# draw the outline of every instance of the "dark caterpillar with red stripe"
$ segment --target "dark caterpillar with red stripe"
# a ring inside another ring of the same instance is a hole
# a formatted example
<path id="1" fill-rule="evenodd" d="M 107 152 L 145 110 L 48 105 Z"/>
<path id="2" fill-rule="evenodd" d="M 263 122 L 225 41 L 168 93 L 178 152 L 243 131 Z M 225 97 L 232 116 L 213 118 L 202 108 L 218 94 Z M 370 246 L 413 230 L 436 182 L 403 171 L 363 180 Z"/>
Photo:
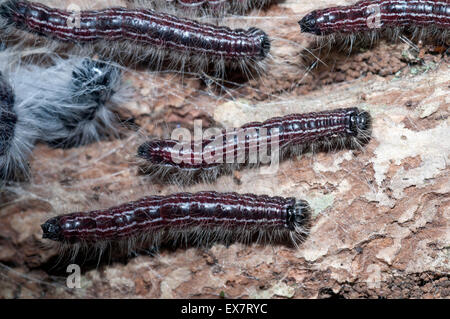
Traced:
<path id="1" fill-rule="evenodd" d="M 6 28 L 6 32 L 20 37 L 17 31 L 24 30 L 23 36 L 38 35 L 39 39 L 45 38 L 52 42 L 51 47 L 61 44 L 72 45 L 72 49 L 79 49 L 86 55 L 90 55 L 94 52 L 99 53 L 106 58 L 120 57 L 122 62 L 125 56 L 139 62 L 146 60 L 155 64 L 155 68 L 161 68 L 164 62 L 169 62 L 173 67 L 177 66 L 187 70 L 201 71 L 213 68 L 216 74 L 222 75 L 226 68 L 240 68 L 244 71 L 261 71 L 263 67 L 261 63 L 270 51 L 270 40 L 264 31 L 254 28 L 233 30 L 227 27 L 201 23 L 148 9 L 137 9 L 133 10 L 119 7 L 96 10 L 73 12 L 52 8 L 39 3 L 16 0 L 0 1 L 0 27 Z"/>
<path id="2" fill-rule="evenodd" d="M 282 117 L 271 118 L 266 121 L 249 123 L 237 129 L 223 130 L 215 136 L 204 138 L 200 141 L 185 141 L 181 143 L 175 140 L 153 140 L 140 145 L 137 156 L 145 160 L 145 172 L 162 181 L 168 180 L 173 183 L 181 184 L 190 183 L 198 180 L 212 182 L 219 176 L 240 168 L 258 166 L 262 164 L 277 164 L 277 159 L 299 154 L 309 149 L 315 150 L 323 148 L 329 149 L 333 147 L 340 148 L 345 146 L 352 147 L 367 143 L 370 138 L 371 119 L 369 113 L 352 108 L 302 114 L 293 114 Z"/>
<path id="3" fill-rule="evenodd" d="M 354 35 L 360 33 L 393 30 L 396 35 L 403 29 L 413 30 L 418 37 L 429 36 L 436 36 L 443 41 L 448 41 L 450 25 L 450 2 L 443 0 L 363 0 L 353 5 L 334 7 L 314 11 L 302 18 L 299 22 L 302 32 L 310 33 L 321 36 L 337 34 L 347 34 Z"/>
<path id="4" fill-rule="evenodd" d="M 197 193 L 181 193 L 164 196 L 149 196 L 142 199 L 106 209 L 87 212 L 79 212 L 53 217 L 41 225 L 44 238 L 68 244 L 75 244 L 79 243 L 89 245 L 124 241 L 125 245 L 141 240 L 150 246 L 157 246 L 166 242 L 193 241 L 199 244 L 208 243 L 212 241 L 230 242 L 235 241 L 248 241 L 256 238 L 260 242 L 276 242 L 290 239 L 294 245 L 298 244 L 306 233 L 311 210 L 307 202 L 293 198 L 271 197 L 263 195 L 228 193 L 218 193 L 211 190 Z"/>

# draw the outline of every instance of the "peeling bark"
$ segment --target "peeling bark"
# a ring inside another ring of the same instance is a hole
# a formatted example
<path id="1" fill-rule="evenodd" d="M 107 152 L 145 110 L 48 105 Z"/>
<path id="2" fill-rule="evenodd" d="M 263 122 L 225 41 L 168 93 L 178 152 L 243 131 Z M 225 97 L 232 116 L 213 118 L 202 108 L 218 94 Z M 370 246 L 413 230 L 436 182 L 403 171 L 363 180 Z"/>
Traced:
<path id="1" fill-rule="evenodd" d="M 351 54 L 334 52 L 321 56 L 324 63 L 308 72 L 308 51 L 314 42 L 312 37 L 300 34 L 297 20 L 315 7 L 348 3 L 343 0 L 323 0 L 309 3 L 291 1 L 274 5 L 258 14 L 272 18 L 254 21 L 275 39 L 272 45 L 273 61 L 266 76 L 238 85 L 225 86 L 226 92 L 205 85 L 200 79 L 171 74 L 156 74 L 141 70 L 128 71 L 127 77 L 136 89 L 133 101 L 126 105 L 142 131 L 127 133 L 123 138 L 69 150 L 51 149 L 43 145 L 36 146 L 31 164 L 34 179 L 29 183 L 13 184 L 0 191 L 0 272 L 2 276 L 0 295 L 5 298 L 109 297 L 182 298 L 200 297 L 259 298 L 449 298 L 450 221 L 450 191 L 449 168 L 450 146 L 450 77 L 448 56 L 437 53 L 434 46 L 421 45 L 418 53 L 403 42 L 394 44 L 383 41 L 371 49 Z M 65 287 L 66 275 L 63 262 L 58 261 L 59 250 L 41 238 L 40 224 L 47 218 L 61 213 L 110 206 L 148 194 L 168 194 L 181 190 L 192 191 L 211 190 L 299 197 L 309 201 L 314 210 L 311 233 L 299 248 L 234 244 L 228 247 L 218 244 L 208 248 L 163 248 L 156 256 L 143 254 L 125 259 L 113 258 L 97 266 L 96 262 L 82 264 L 81 290 Z M 156 185 L 138 173 L 134 155 L 143 135 L 162 136 L 178 125 L 191 129 L 194 120 L 201 119 L 205 127 L 216 125 L 229 127 L 285 114 L 354 106 L 368 110 L 374 119 L 371 143 L 361 150 L 344 150 L 328 153 L 307 154 L 282 162 L 275 174 L 263 168 L 243 170 L 231 176 L 222 176 L 214 185 L 198 184 L 183 189 L 175 185 Z"/>

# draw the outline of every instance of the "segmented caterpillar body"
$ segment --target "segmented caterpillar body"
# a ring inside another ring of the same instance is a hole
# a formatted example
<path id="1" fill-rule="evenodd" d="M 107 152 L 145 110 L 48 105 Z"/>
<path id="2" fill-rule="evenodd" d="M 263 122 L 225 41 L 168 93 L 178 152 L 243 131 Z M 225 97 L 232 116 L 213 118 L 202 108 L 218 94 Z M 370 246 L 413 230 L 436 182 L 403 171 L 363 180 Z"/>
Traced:
<path id="1" fill-rule="evenodd" d="M 256 122 L 247 124 L 237 129 L 225 130 L 213 137 L 197 141 L 186 141 L 182 143 L 174 140 L 152 140 L 141 145 L 138 150 L 138 156 L 146 161 L 147 166 L 145 170 L 156 178 L 182 184 L 200 180 L 211 182 L 222 174 L 228 174 L 233 170 L 245 167 L 257 166 L 262 163 L 262 156 L 275 154 L 281 158 L 301 153 L 307 149 L 319 149 L 324 147 L 329 148 L 332 144 L 337 147 L 358 145 L 366 143 L 370 137 L 370 116 L 367 112 L 361 111 L 356 108 L 348 108 L 314 113 L 300 114 L 293 114 L 282 117 L 276 117 L 263 122 Z"/>
<path id="2" fill-rule="evenodd" d="M 376 32 L 383 31 L 393 31 L 395 35 L 405 29 L 414 31 L 415 35 L 420 37 L 429 36 L 437 37 L 444 42 L 448 41 L 450 25 L 450 3 L 445 0 L 362 0 L 353 5 L 347 6 L 333 7 L 314 11 L 302 18 L 299 22 L 302 32 L 312 33 L 320 36 L 329 35 L 355 35 L 367 33 L 372 33 L 372 37 Z"/>
<path id="3" fill-rule="evenodd" d="M 128 9 L 120 7 L 73 12 L 48 7 L 40 3 L 16 0 L 3 0 L 0 6 L 0 23 L 6 31 L 13 34 L 23 29 L 25 35 L 34 35 L 40 39 L 45 38 L 52 43 L 48 47 L 57 47 L 61 44 L 67 49 L 74 49 L 86 55 L 90 55 L 94 52 L 107 59 L 119 57 L 122 63 L 128 58 L 135 62 L 147 61 L 154 64 L 155 68 L 161 68 L 167 61 L 172 68 L 181 66 L 181 70 L 196 71 L 212 70 L 219 75 L 223 75 L 226 68 L 240 69 L 246 72 L 263 70 L 262 62 L 270 51 L 270 40 L 264 31 L 254 28 L 244 30 L 205 24 L 148 9 Z"/>
<path id="4" fill-rule="evenodd" d="M 307 226 L 310 214 L 310 209 L 307 202 L 293 198 L 271 197 L 263 195 L 228 193 L 218 193 L 211 190 L 197 193 L 180 193 L 164 196 L 148 196 L 136 201 L 105 209 L 88 212 L 79 212 L 53 217 L 42 224 L 43 238 L 47 238 L 67 244 L 84 244 L 88 245 L 109 243 L 113 242 L 124 243 L 126 247 L 131 242 L 143 242 L 149 246 L 158 246 L 162 243 L 191 241 L 200 245 L 216 241 L 226 242 L 241 241 L 277 242 L 291 239 L 296 246 L 307 232 Z"/>

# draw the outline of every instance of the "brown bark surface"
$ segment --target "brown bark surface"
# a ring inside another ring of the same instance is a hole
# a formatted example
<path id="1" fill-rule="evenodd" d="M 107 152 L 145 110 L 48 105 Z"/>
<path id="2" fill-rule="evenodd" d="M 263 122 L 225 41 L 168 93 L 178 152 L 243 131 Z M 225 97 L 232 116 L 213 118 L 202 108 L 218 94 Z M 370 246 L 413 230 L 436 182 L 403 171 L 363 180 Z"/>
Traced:
<path id="1" fill-rule="evenodd" d="M 140 131 L 125 130 L 123 138 L 65 150 L 38 145 L 33 153 L 31 182 L 9 185 L 0 191 L 0 297 L 9 298 L 113 297 L 176 298 L 261 298 L 384 297 L 446 298 L 450 297 L 450 195 L 449 161 L 450 151 L 450 84 L 449 57 L 434 45 L 418 43 L 413 47 L 400 40 L 395 43 L 384 40 L 369 49 L 339 52 L 332 47 L 313 52 L 321 60 L 313 70 L 308 68 L 314 60 L 309 52 L 316 46 L 314 37 L 299 33 L 297 20 L 312 9 L 351 2 L 343 0 L 299 1 L 291 0 L 275 4 L 249 18 L 239 17 L 230 22 L 234 26 L 260 26 L 272 39 L 272 58 L 268 63 L 268 71 L 259 78 L 244 82 L 235 77 L 236 84 L 225 84 L 221 89 L 196 77 L 171 73 L 160 74 L 143 69 L 127 71 L 126 76 L 135 89 L 133 100 L 126 105 Z M 162 249 L 157 256 L 142 254 L 127 258 L 80 264 L 82 270 L 81 289 L 66 288 L 65 262 L 59 260 L 60 250 L 42 238 L 40 226 L 47 218 L 63 213 L 109 206 L 148 195 L 201 190 L 233 191 L 303 198 L 313 207 L 312 227 L 309 235 L 298 249 L 277 245 L 269 246 L 234 244 L 228 247 L 217 243 L 209 248 L 191 248 Z M 220 178 L 213 184 L 198 184 L 186 187 L 154 184 L 138 172 L 135 155 L 137 147 L 146 135 L 167 136 L 176 125 L 192 129 L 194 119 L 202 119 L 204 127 L 217 126 L 231 127 L 280 115 L 354 106 L 368 110 L 373 118 L 372 140 L 364 149 L 302 155 L 282 162 L 276 173 L 261 169 L 248 169 Z"/>

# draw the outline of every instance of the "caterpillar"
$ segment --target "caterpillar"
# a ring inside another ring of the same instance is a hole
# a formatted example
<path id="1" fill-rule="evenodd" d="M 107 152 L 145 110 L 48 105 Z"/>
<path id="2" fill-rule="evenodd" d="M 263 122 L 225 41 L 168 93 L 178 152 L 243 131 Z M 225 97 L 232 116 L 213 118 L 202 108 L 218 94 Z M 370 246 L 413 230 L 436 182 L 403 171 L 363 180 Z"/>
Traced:
<path id="1" fill-rule="evenodd" d="M 8 51 L 0 52 L 0 69 L 2 73 L 0 89 L 1 93 L 0 132 L 0 180 L 20 180 L 29 178 L 27 161 L 36 142 L 43 142 L 53 147 L 74 147 L 97 141 L 102 138 L 117 136 L 119 125 L 116 113 L 121 103 L 129 97 L 129 87 L 122 82 L 120 69 L 109 63 L 83 58 L 73 58 L 66 60 L 55 57 L 53 59 L 54 65 L 47 67 L 32 65 L 24 65 L 13 60 L 14 51 Z"/>
<path id="2" fill-rule="evenodd" d="M 38 140 L 56 147 L 71 147 L 87 144 L 98 140 L 102 137 L 116 135 L 117 128 L 115 111 L 122 102 L 128 88 L 122 85 L 120 69 L 108 63 L 80 58 L 73 58 L 68 60 L 57 59 L 55 65 L 45 68 L 34 65 L 19 68 L 9 76 L 15 89 L 18 101 L 26 111 L 29 118 L 33 120 L 33 126 L 39 136 Z"/>
<path id="3" fill-rule="evenodd" d="M 386 31 L 397 35 L 403 30 L 413 31 L 413 35 L 422 38 L 428 35 L 440 38 L 444 43 L 448 40 L 450 25 L 450 3 L 445 0 L 362 0 L 353 5 L 327 8 L 313 11 L 302 18 L 299 23 L 302 32 L 315 34 L 321 36 L 329 36 L 334 35 L 343 36 L 350 35 L 354 38 L 358 34 L 370 34 L 373 39 L 378 31 Z"/>
<path id="4" fill-rule="evenodd" d="M 0 187 L 6 181 L 14 179 L 21 180 L 28 178 L 29 173 L 28 158 L 30 154 L 36 138 L 35 132 L 30 126 L 26 111 L 18 105 L 12 88 L 6 77 L 0 71 Z"/>
<path id="5" fill-rule="evenodd" d="M 149 140 L 138 147 L 137 156 L 144 160 L 144 171 L 151 174 L 153 178 L 180 184 L 198 181 L 212 182 L 223 174 L 228 174 L 243 167 L 251 167 L 261 165 L 264 155 L 270 155 L 269 161 L 273 160 L 272 155 L 282 158 L 299 154 L 309 149 L 313 150 L 324 148 L 348 146 L 354 146 L 367 143 L 370 138 L 371 118 L 369 114 L 356 108 L 348 108 L 314 113 L 298 114 L 292 114 L 282 117 L 275 117 L 262 122 L 253 122 L 231 130 L 221 130 L 219 134 L 196 141 L 157 140 Z"/>
<path id="6" fill-rule="evenodd" d="M 22 100 L 25 101 L 24 105 L 30 116 L 34 118 L 35 126 L 39 133 L 39 140 L 52 146 L 65 148 L 74 147 L 91 143 L 106 137 L 118 137 L 118 117 L 116 113 L 129 94 L 129 88 L 123 83 L 120 69 L 109 63 L 83 58 L 73 58 L 68 60 L 58 60 L 54 66 L 44 69 L 38 66 L 30 66 L 16 73 L 14 82 Z"/>
<path id="7" fill-rule="evenodd" d="M 42 224 L 43 238 L 59 242 L 76 248 L 97 245 L 103 247 L 112 243 L 118 244 L 119 248 L 130 251 L 129 247 L 138 242 L 149 247 L 157 247 L 164 243 L 171 243 L 175 245 L 186 242 L 202 245 L 218 241 L 228 243 L 236 241 L 248 242 L 252 241 L 273 243 L 290 241 L 293 245 L 298 245 L 307 233 L 311 209 L 306 201 L 293 198 L 273 197 L 263 195 L 228 193 L 220 193 L 212 191 L 205 191 L 196 193 L 178 193 L 165 196 L 154 195 L 145 197 L 133 202 L 125 203 L 115 207 L 87 212 L 76 212 L 50 218 Z"/>
<path id="8" fill-rule="evenodd" d="M 151 8 L 160 11 L 176 11 L 176 15 L 187 15 L 185 16 L 201 15 L 222 16 L 228 14 L 242 14 L 254 9 L 260 9 L 274 1 L 270 0 L 174 0 L 170 1 L 166 0 L 128 0 L 130 6 L 134 8 L 138 7 Z"/>
<path id="9" fill-rule="evenodd" d="M 52 8 L 39 3 L 17 0 L 2 0 L 0 6 L 0 26 L 3 26 L 4 32 L 11 35 L 17 32 L 23 36 L 37 35 L 40 39 L 45 38 L 56 46 L 60 44 L 88 56 L 94 52 L 109 60 L 118 56 L 122 63 L 127 59 L 137 62 L 147 61 L 159 70 L 168 61 L 170 69 L 181 66 L 182 70 L 197 72 L 211 69 L 216 75 L 223 75 L 226 68 L 240 69 L 246 73 L 261 72 L 264 67 L 263 60 L 268 56 L 270 49 L 270 41 L 266 33 L 260 29 L 252 27 L 246 30 L 201 23 L 148 9 L 128 9 L 120 7 L 74 12 Z"/>

